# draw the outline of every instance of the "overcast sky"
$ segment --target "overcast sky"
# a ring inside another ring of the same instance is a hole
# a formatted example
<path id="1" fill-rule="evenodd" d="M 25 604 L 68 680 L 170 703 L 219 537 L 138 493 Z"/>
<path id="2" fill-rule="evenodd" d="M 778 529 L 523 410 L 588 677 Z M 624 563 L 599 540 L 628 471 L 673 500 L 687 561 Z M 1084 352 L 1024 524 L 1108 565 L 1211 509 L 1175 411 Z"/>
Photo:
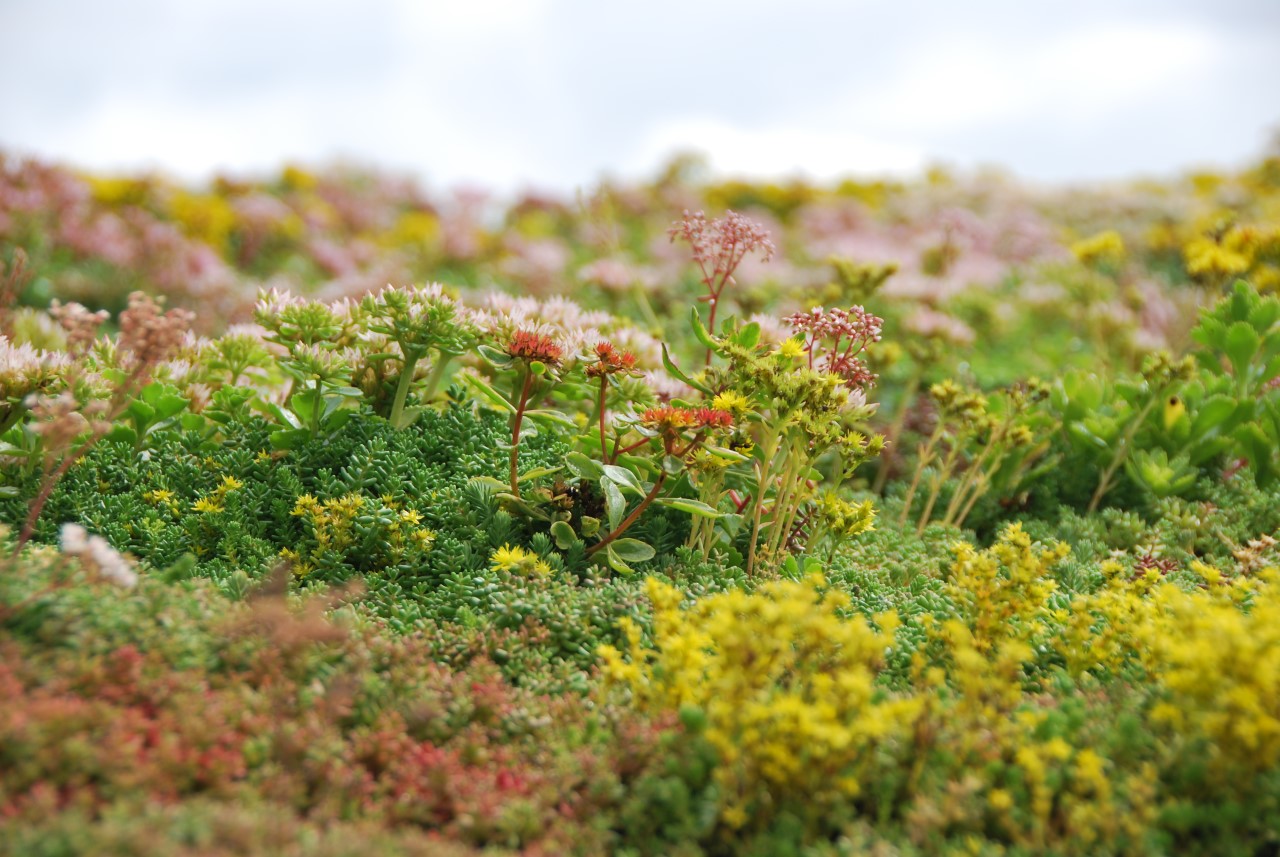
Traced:
<path id="1" fill-rule="evenodd" d="M 1034 181 L 1074 181 L 1169 173 L 1194 165 L 1234 166 L 1260 153 L 1280 124 L 1280 0 L 778 0 L 366 0 L 344 3 L 315 0 L 0 0 L 0 148 L 50 157 L 93 168 L 155 166 L 186 178 L 206 178 L 219 168 L 245 174 L 275 169 L 288 159 L 311 164 L 339 157 L 420 175 L 431 187 L 476 183 L 504 190 L 526 185 L 569 192 L 602 176 L 647 177 L 675 150 L 700 150 L 722 172 L 755 175 L 908 173 L 926 164 L 999 165 Z"/>

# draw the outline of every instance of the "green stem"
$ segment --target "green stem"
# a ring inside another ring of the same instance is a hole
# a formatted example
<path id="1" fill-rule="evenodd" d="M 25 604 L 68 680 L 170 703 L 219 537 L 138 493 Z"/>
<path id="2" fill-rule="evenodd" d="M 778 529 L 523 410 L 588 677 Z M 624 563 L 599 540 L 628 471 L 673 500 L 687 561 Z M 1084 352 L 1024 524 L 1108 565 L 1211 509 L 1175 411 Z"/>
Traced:
<path id="1" fill-rule="evenodd" d="M 662 325 L 658 319 L 645 292 L 643 286 L 636 286 L 633 290 L 633 295 L 646 321 L 655 332 L 662 330 Z"/>
<path id="2" fill-rule="evenodd" d="M 956 513 L 960 510 L 964 499 L 974 482 L 982 472 L 982 467 L 991 451 L 995 448 L 1000 439 L 993 434 L 988 443 L 962 476 L 944 514 L 943 525 L 951 524 Z"/>
<path id="3" fill-rule="evenodd" d="M 905 495 L 902 508 L 898 522 L 899 526 L 905 526 L 915 494 L 918 488 L 924 469 L 932 459 L 935 448 L 943 433 L 945 424 L 940 420 L 930 438 L 920 447 L 917 464 L 912 480 Z"/>
<path id="4" fill-rule="evenodd" d="M 765 495 L 771 479 L 773 459 L 776 452 L 776 438 L 771 432 L 767 437 L 767 442 L 761 446 L 763 463 L 758 465 L 757 489 L 754 504 L 752 520 L 752 532 L 749 545 L 746 573 L 750 578 L 756 571 L 756 553 L 761 525 Z"/>
<path id="5" fill-rule="evenodd" d="M 798 472 L 802 463 L 802 457 L 793 446 L 786 458 L 779 483 L 778 493 L 775 498 L 772 529 L 766 544 L 766 550 L 775 557 L 781 549 L 788 531 L 787 525 L 792 516 L 793 497 L 798 493 Z"/>
<path id="6" fill-rule="evenodd" d="M 871 489 L 873 493 L 881 494 L 886 484 L 891 464 L 898 458 L 896 451 L 897 442 L 902 432 L 907 414 L 921 383 L 921 374 L 917 370 L 910 378 L 896 410 L 895 415 L 886 435 L 886 449 L 889 454 L 881 456 L 881 464 Z"/>
<path id="7" fill-rule="evenodd" d="M 1111 486 L 1113 477 L 1127 456 L 1129 446 L 1134 436 L 1156 403 L 1164 398 L 1165 387 L 1162 387 L 1147 403 L 1127 428 L 1118 445 L 1108 466 L 1103 474 L 1087 508 L 1087 513 L 1091 514 L 1096 511 L 1103 497 Z"/>
<path id="8" fill-rule="evenodd" d="M 959 438 L 957 437 L 953 446 L 948 452 L 941 468 L 931 482 L 930 495 L 917 526 L 917 535 L 921 534 L 930 521 L 931 515 L 942 487 L 953 471 L 960 452 Z"/>
<path id="9" fill-rule="evenodd" d="M 442 351 L 437 350 L 435 362 L 424 384 L 423 399 L 430 399 L 435 393 L 440 383 L 446 374 L 450 362 L 453 355 Z"/>
<path id="10" fill-rule="evenodd" d="M 399 378 L 390 416 L 390 421 L 394 428 L 399 429 L 403 427 L 403 413 L 409 390 L 412 385 L 416 364 L 420 358 L 422 352 L 412 351 L 405 351 L 402 370 Z"/>

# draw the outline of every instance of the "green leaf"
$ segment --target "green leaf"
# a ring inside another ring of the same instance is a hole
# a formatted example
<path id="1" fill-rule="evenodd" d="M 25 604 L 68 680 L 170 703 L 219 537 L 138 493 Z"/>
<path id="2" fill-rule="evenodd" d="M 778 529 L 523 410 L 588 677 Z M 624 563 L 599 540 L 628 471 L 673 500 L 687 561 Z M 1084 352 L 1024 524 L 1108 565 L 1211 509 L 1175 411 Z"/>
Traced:
<path id="1" fill-rule="evenodd" d="M 138 433 L 131 427 L 124 425 L 117 425 L 105 436 L 105 440 L 122 442 L 130 444 L 136 444 L 138 437 Z"/>
<path id="2" fill-rule="evenodd" d="M 322 407 L 320 394 L 316 389 L 312 388 L 297 393 L 290 399 L 289 405 L 293 411 L 303 423 L 309 422 L 317 415 L 318 409 Z"/>
<path id="3" fill-rule="evenodd" d="M 675 378 L 707 396 L 713 395 L 711 389 L 689 377 L 671 360 L 666 344 L 662 342 L 662 356 L 664 368 Z"/>
<path id="4" fill-rule="evenodd" d="M 555 473 L 563 469 L 560 465 L 555 467 L 547 467 L 535 468 L 526 472 L 518 477 L 518 484 Z"/>
<path id="5" fill-rule="evenodd" d="M 727 448 L 711 445 L 704 445 L 703 450 L 716 457 L 730 461 L 740 463 L 747 462 L 752 459 L 738 452 Z"/>
<path id="6" fill-rule="evenodd" d="M 558 548 L 565 551 L 579 540 L 571 525 L 563 521 L 557 521 L 551 524 L 550 531 L 552 536 Z"/>
<path id="7" fill-rule="evenodd" d="M 1243 378 L 1247 376 L 1248 368 L 1260 343 L 1260 336 L 1248 322 L 1239 321 L 1233 323 L 1227 330 L 1224 345 L 1224 350 L 1233 367 L 1234 373 L 1237 378 Z"/>
<path id="8" fill-rule="evenodd" d="M 722 517 L 723 513 L 703 502 L 697 500 L 682 498 L 659 498 L 654 502 L 692 514 L 696 516 L 715 519 Z"/>
<path id="9" fill-rule="evenodd" d="M 525 416 L 543 423 L 555 424 L 574 429 L 578 428 L 577 424 L 570 418 L 560 411 L 548 409 L 529 409 L 525 411 Z"/>
<path id="10" fill-rule="evenodd" d="M 647 543 L 633 538 L 619 538 L 610 544 L 609 548 L 618 556 L 628 563 L 642 562 L 652 559 L 655 554 L 655 549 Z"/>
<path id="11" fill-rule="evenodd" d="M 191 413 L 183 414 L 179 422 L 183 431 L 194 432 L 203 430 L 209 426 L 209 421 L 203 414 Z"/>
<path id="12" fill-rule="evenodd" d="M 1067 425 L 1067 433 L 1077 445 L 1087 449 L 1106 451 L 1109 447 L 1107 441 L 1092 432 L 1081 423 L 1075 422 Z"/>
<path id="13" fill-rule="evenodd" d="M 186 409 L 190 403 L 185 397 L 175 394 L 167 394 L 160 397 L 153 403 L 155 408 L 155 419 L 160 420 L 167 419 L 176 415 Z"/>
<path id="14" fill-rule="evenodd" d="M 302 421 L 298 420 L 298 416 L 287 408 L 283 408 L 273 402 L 271 402 L 266 405 L 266 411 L 275 417 L 275 421 L 294 428 L 302 428 Z"/>
<path id="15" fill-rule="evenodd" d="M 275 431 L 270 434 L 270 439 L 274 448 L 282 450 L 288 450 L 300 448 L 310 440 L 312 434 L 304 429 L 284 429 Z"/>
<path id="16" fill-rule="evenodd" d="M 599 532 L 601 523 L 599 519 L 591 516 L 583 515 L 580 520 L 580 529 L 583 537 L 588 538 L 595 536 Z"/>
<path id="17" fill-rule="evenodd" d="M 717 349 L 718 344 L 710 335 L 701 320 L 697 307 L 693 306 L 690 313 L 690 323 L 696 339 L 704 346 L 713 350 Z"/>
<path id="18" fill-rule="evenodd" d="M 565 455 L 565 464 L 573 474 L 581 478 L 595 480 L 602 476 L 604 472 L 601 465 L 593 459 L 580 452 L 575 451 Z"/>
<path id="19" fill-rule="evenodd" d="M 618 486 L 606 476 L 601 476 L 599 482 L 605 500 L 606 514 L 610 530 L 616 529 L 620 524 L 624 514 L 626 506 L 625 500 Z"/>
<path id="20" fill-rule="evenodd" d="M 501 491 L 508 491 L 510 487 L 509 483 L 489 476 L 476 476 L 467 481 L 471 483 L 477 483 Z"/>
<path id="21" fill-rule="evenodd" d="M 464 375 L 464 382 L 475 389 L 489 404 L 513 414 L 516 409 L 514 405 L 482 379 L 474 375 Z"/>
<path id="22" fill-rule="evenodd" d="M 620 573 L 629 575 L 634 573 L 634 570 L 615 552 L 612 543 L 605 548 L 607 562 L 611 568 Z"/>
<path id="23" fill-rule="evenodd" d="M 615 465 L 601 465 L 602 473 L 623 488 L 629 490 L 638 496 L 644 496 L 645 492 L 634 474 L 628 469 Z"/>
<path id="24" fill-rule="evenodd" d="M 1198 438 L 1204 437 L 1212 430 L 1220 429 L 1235 412 L 1237 404 L 1234 398 L 1220 394 L 1212 396 L 1197 404 L 1192 425 L 1192 434 Z"/>
<path id="25" fill-rule="evenodd" d="M 477 350 L 481 355 L 486 360 L 497 368 L 502 369 L 508 368 L 513 362 L 513 358 L 505 352 L 491 346 L 482 344 L 477 346 Z"/>
<path id="26" fill-rule="evenodd" d="M 127 412 L 132 419 L 139 425 L 146 425 L 152 420 L 156 413 L 154 408 L 150 404 L 140 399 L 131 402 L 127 408 Z"/>
<path id="27" fill-rule="evenodd" d="M 761 328 L 758 322 L 750 322 L 738 331 L 735 336 L 735 343 L 740 346 L 749 349 L 755 347 L 760 338 Z"/>

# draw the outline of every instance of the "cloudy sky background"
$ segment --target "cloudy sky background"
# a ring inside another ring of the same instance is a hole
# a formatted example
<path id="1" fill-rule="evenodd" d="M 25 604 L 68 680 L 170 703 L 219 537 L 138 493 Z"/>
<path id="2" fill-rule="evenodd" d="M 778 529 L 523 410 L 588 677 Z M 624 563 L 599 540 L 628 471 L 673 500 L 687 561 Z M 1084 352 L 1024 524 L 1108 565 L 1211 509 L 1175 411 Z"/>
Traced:
<path id="1" fill-rule="evenodd" d="M 1193 166 L 1235 166 L 1261 153 L 1280 125 L 1280 0 L 964 0 L 645 0 L 369 0 L 339 3 L 326 0 L 0 0 L 0 148 L 98 169 L 156 167 L 186 179 L 205 179 L 217 170 L 256 175 L 290 161 L 315 164 L 339 158 L 416 174 L 433 187 L 470 183 L 508 190 L 526 186 L 569 192 L 603 176 L 648 178 L 676 150 L 701 150 L 718 172 L 751 176 L 908 174 L 934 162 L 966 169 L 991 164 L 1040 182 L 1073 182 L 1168 174 Z"/>

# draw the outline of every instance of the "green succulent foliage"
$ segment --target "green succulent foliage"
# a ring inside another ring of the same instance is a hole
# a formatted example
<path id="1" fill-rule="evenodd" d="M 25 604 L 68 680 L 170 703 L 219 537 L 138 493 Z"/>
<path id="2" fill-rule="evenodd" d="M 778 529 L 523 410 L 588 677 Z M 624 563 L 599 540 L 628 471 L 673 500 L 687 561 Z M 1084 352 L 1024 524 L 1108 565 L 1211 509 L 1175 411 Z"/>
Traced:
<path id="1" fill-rule="evenodd" d="M 1246 281 L 1237 281 L 1232 288 L 1232 293 L 1221 301 L 1211 310 L 1203 314 L 1191 337 L 1204 348 L 1196 355 L 1207 369 L 1222 371 L 1224 360 L 1241 395 L 1255 393 L 1266 383 L 1280 374 L 1280 299 L 1273 295 L 1262 296 Z"/>
<path id="2" fill-rule="evenodd" d="M 52 495 L 37 532 L 38 540 L 54 541 L 61 521 L 77 520 L 115 545 L 157 566 L 169 565 L 189 551 L 199 556 L 203 572 L 221 580 L 241 567 L 256 577 L 280 559 L 280 551 L 306 548 L 316 536 L 294 511 L 299 498 L 308 495 L 322 502 L 356 494 L 366 502 L 361 547 L 327 558 L 321 579 L 338 580 L 356 574 L 431 581 L 460 568 L 480 569 L 488 559 L 484 546 L 494 536 L 521 542 L 529 536 L 522 526 L 496 527 L 488 512 L 479 514 L 468 484 L 473 477 L 501 472 L 504 419 L 456 406 L 427 413 L 408 430 L 397 431 L 385 420 L 356 410 L 331 434 L 283 451 L 273 448 L 274 424 L 237 409 L 238 394 L 224 393 L 216 417 L 225 436 L 222 443 L 210 451 L 203 432 L 174 430 L 155 435 L 156 448 L 139 451 L 128 440 L 104 440 L 67 474 Z M 422 526 L 437 534 L 434 548 L 414 560 L 379 566 L 368 557 L 387 556 L 379 546 L 389 530 L 385 497 L 398 509 L 420 513 Z M 19 486 L 23 496 L 1 501 L 6 523 L 21 522 L 26 500 L 38 487 L 38 479 L 29 479 Z M 529 440 L 529 459 L 546 464 L 563 454 L 551 434 Z M 215 495 L 225 476 L 242 484 L 220 496 L 220 501 L 197 508 L 200 501 Z"/>
<path id="3" fill-rule="evenodd" d="M 187 410 L 189 402 L 177 387 L 157 382 L 153 382 L 142 389 L 136 398 L 128 404 L 120 421 L 108 435 L 108 439 L 119 440 L 134 444 L 137 449 L 145 448 L 154 436 L 177 425 L 183 411 Z M 199 425 L 196 421 L 190 425 Z"/>
<path id="4" fill-rule="evenodd" d="M 1198 474 L 1187 453 L 1182 453 L 1171 459 L 1164 449 L 1136 449 L 1126 460 L 1124 464 L 1126 471 L 1133 480 L 1157 497 L 1165 497 L 1184 493 L 1195 484 Z"/>

